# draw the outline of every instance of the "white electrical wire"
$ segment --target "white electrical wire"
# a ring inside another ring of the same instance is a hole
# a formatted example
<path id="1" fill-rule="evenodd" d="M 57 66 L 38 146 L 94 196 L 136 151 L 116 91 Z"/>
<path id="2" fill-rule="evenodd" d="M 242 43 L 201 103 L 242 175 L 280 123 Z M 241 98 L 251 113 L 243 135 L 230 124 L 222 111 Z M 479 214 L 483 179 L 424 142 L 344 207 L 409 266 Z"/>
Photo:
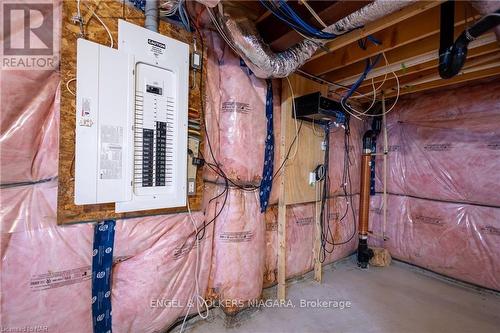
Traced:
<path id="1" fill-rule="evenodd" d="M 85 38 L 85 34 L 83 26 L 83 19 L 81 13 L 81 0 L 77 0 L 77 17 L 80 30 L 80 36 L 84 38 Z"/>
<path id="2" fill-rule="evenodd" d="M 387 77 L 388 73 L 386 73 L 383 80 L 377 88 L 375 88 L 374 79 L 374 78 L 371 79 L 372 83 L 372 89 L 373 87 L 372 96 L 373 94 L 372 102 L 368 108 L 364 111 L 363 112 L 356 110 L 350 106 L 346 104 L 347 107 L 353 112 L 357 113 L 359 115 L 357 116 L 365 115 L 368 113 L 375 104 L 378 90 L 385 84 Z M 385 52 L 381 52 L 385 60 L 386 66 L 390 66 L 389 65 Z"/>
<path id="3" fill-rule="evenodd" d="M 170 1 L 164 1 L 160 6 L 160 16 L 162 16 L 166 17 L 174 15 L 177 11 L 180 5 L 181 1 L 179 0 L 172 0 Z"/>
<path id="4" fill-rule="evenodd" d="M 400 93 L 400 84 L 399 79 L 396 73 L 394 71 L 390 73 L 392 73 L 396 81 L 397 85 L 397 91 L 396 98 L 394 102 L 390 108 L 382 114 L 373 115 L 367 114 L 368 110 L 361 112 L 344 103 L 347 107 L 347 108 L 343 107 L 346 112 L 355 117 L 358 119 L 361 119 L 358 117 L 364 116 L 371 117 L 375 117 L 383 115 L 386 115 L 393 110 L 397 103 L 399 99 Z M 382 53 L 386 63 L 387 68 L 390 65 L 386 57 L 385 53 Z M 385 77 L 382 83 L 379 87 L 380 88 L 385 82 Z M 376 89 L 374 92 L 374 99 L 372 100 L 375 100 Z M 373 84 L 373 82 L 372 81 L 373 88 L 375 88 Z"/>
<path id="5" fill-rule="evenodd" d="M 320 131 L 319 134 L 316 130 L 316 127 L 314 119 L 312 121 L 312 125 L 313 133 L 315 136 L 324 138 L 324 136 Z"/>
<path id="6" fill-rule="evenodd" d="M 194 246 L 196 250 L 195 275 L 195 290 L 191 298 L 191 302 L 196 301 L 196 308 L 199 316 L 203 319 L 208 318 L 209 314 L 209 308 L 208 304 L 204 298 L 200 295 L 198 273 L 199 262 L 200 252 L 200 245 L 198 237 L 198 233 L 197 222 L 195 221 L 190 208 L 189 201 L 187 203 L 188 213 L 189 219 L 193 226 L 194 232 Z M 184 329 L 185 325 L 191 306 L 188 306 L 180 329 L 180 333 L 182 333 Z M 206 308 L 206 312 L 204 315 L 201 310 L 201 305 Z"/>
<path id="7" fill-rule="evenodd" d="M 222 28 L 219 24 L 217 20 L 213 14 L 210 7 L 206 6 L 208 12 L 212 22 L 218 31 L 221 36 L 236 54 L 240 54 L 239 53 L 234 45 L 229 39 L 225 33 Z"/>
<path id="8" fill-rule="evenodd" d="M 319 24 L 323 26 L 323 28 L 327 28 L 328 27 L 324 22 L 319 16 L 316 12 L 306 1 L 307 0 L 301 0 L 301 2 L 308 10 L 311 14 L 316 20 Z"/>
<path id="9" fill-rule="evenodd" d="M 113 48 L 114 46 L 114 41 L 110 30 L 108 27 L 102 20 L 95 12 L 94 10 L 90 8 L 87 4 L 84 3 L 84 4 L 91 13 L 92 15 L 90 16 L 95 16 L 96 18 L 104 28 L 106 31 L 108 35 L 110 42 L 110 47 Z"/>
<path id="10" fill-rule="evenodd" d="M 80 19 L 81 17 L 81 9 L 80 4 L 81 6 L 81 0 L 77 0 L 77 14 Z"/>
<path id="11" fill-rule="evenodd" d="M 292 160 L 295 158 L 295 157 L 297 153 L 299 145 L 299 139 L 298 124 L 296 115 L 295 100 L 295 96 L 289 77 L 286 77 L 290 89 L 290 93 L 292 98 L 292 109 L 294 122 L 295 128 L 295 132 L 296 140 L 294 154 L 287 159 Z M 284 119 L 280 120 L 284 122 Z"/>
<path id="12" fill-rule="evenodd" d="M 73 78 L 69 79 L 66 83 L 66 88 L 69 92 L 70 93 L 74 96 L 76 96 L 75 92 L 74 92 L 70 89 L 69 85 L 72 81 L 76 81 L 76 78 Z"/>

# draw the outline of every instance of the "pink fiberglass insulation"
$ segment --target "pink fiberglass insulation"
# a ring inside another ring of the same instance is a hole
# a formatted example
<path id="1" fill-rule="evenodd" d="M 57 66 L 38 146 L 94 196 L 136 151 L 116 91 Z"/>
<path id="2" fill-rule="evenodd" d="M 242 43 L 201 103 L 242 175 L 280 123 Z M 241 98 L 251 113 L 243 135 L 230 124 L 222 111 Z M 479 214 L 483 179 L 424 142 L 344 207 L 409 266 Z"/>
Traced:
<path id="1" fill-rule="evenodd" d="M 345 181 L 351 185 L 347 187 L 347 193 L 355 193 L 359 192 L 360 182 L 359 184 L 360 174 L 360 162 L 362 142 L 362 138 L 366 130 L 366 126 L 363 122 L 351 117 L 350 124 L 349 138 L 346 140 L 344 128 L 333 128 L 330 133 L 329 171 L 330 185 L 330 195 L 340 195 L 344 194 L 342 188 L 344 172 L 345 152 L 346 146 L 349 151 L 350 182 L 347 175 Z"/>
<path id="2" fill-rule="evenodd" d="M 1 219 L 3 227 L 10 225 L 10 228 L 2 228 L 2 235 L 11 238 L 6 246 L 2 245 L 1 289 L 2 293 L 1 313 L 1 327 L 47 326 L 49 330 L 71 332 L 92 332 L 92 323 L 90 310 L 91 266 L 93 227 L 89 224 L 74 225 L 63 227 L 56 226 L 56 209 L 57 185 L 55 181 L 40 184 L 1 189 L 2 202 Z M 12 203 L 15 209 L 4 209 Z"/>
<path id="3" fill-rule="evenodd" d="M 314 261 L 313 251 L 314 237 L 315 203 L 287 206 L 286 243 L 287 247 L 286 258 L 286 277 L 290 278 L 302 275 L 313 269 Z M 331 232 L 329 240 L 333 239 L 335 246 L 327 245 L 326 257 L 323 263 L 330 263 L 345 257 L 353 253 L 357 245 L 357 239 L 356 226 L 353 217 L 353 213 L 350 209 L 344 197 L 335 197 L 328 200 L 328 210 L 324 212 L 328 217 L 328 222 Z M 266 249 L 264 283 L 267 287 L 277 282 L 278 237 L 277 230 L 277 207 L 273 207 L 265 213 L 266 233 Z M 359 196 L 354 195 L 353 199 L 354 211 L 357 220 Z"/>
<path id="4" fill-rule="evenodd" d="M 57 183 L 52 181 L 44 183 L 0 189 L 2 198 L 13 202 L 14 209 L 6 209 L 3 204 L 0 213 L 2 224 L 2 241 L 9 239 L 8 243 L 2 245 L 1 288 L 2 292 L 1 309 L 2 314 L 1 323 L 2 327 L 47 326 L 49 330 L 69 332 L 92 332 L 91 307 L 90 309 L 93 226 L 87 223 L 64 226 L 56 226 L 56 211 Z M 187 213 L 117 221 L 115 238 L 112 297 L 113 307 L 113 328 L 117 331 L 147 332 L 164 330 L 187 311 L 186 307 L 196 287 L 194 280 L 197 251 L 193 248 L 194 228 Z M 200 294 L 205 295 L 211 259 L 212 231 L 209 226 L 204 238 L 200 244 L 198 276 Z M 199 229 L 203 223 L 204 219 L 203 213 L 192 213 Z M 175 306 L 160 302 L 174 299 Z"/>
<path id="5" fill-rule="evenodd" d="M 449 90 L 419 94 L 402 99 L 396 110 L 388 116 L 388 160 L 387 189 L 390 194 L 387 206 L 388 215 L 385 230 L 389 240 L 384 244 L 395 257 L 455 278 L 493 289 L 500 289 L 500 262 L 497 257 L 500 231 L 500 175 L 498 171 L 500 156 L 500 131 L 497 124 L 500 120 L 500 82 L 496 80 Z M 383 212 L 380 197 L 372 197 L 372 227 L 376 233 L 381 233 Z M 382 191 L 382 158 L 377 158 L 377 191 Z M 379 152 L 382 148 L 381 140 L 378 140 Z"/>
<path id="6" fill-rule="evenodd" d="M 498 162 L 500 158 L 500 131 L 498 125 L 500 121 L 500 82 L 496 81 L 450 90 L 420 94 L 402 99 L 396 110 L 388 116 L 388 177 L 387 188 L 390 193 L 404 194 L 427 198 L 493 205 L 500 205 L 500 175 Z M 382 191 L 382 157 L 377 159 L 377 191 Z M 378 150 L 382 151 L 382 140 L 378 139 Z"/>
<path id="7" fill-rule="evenodd" d="M 207 83 L 205 87 L 204 119 L 206 128 L 206 142 L 203 153 L 206 160 L 214 164 L 213 157 L 218 158 L 220 149 L 219 128 L 220 100 L 220 80 L 219 63 L 218 59 L 221 57 L 222 48 L 216 48 L 215 45 L 221 45 L 220 36 L 214 32 L 209 31 L 205 31 L 204 34 L 207 45 L 207 61 L 205 67 L 207 71 Z M 212 169 L 207 166 L 203 170 L 203 178 L 214 181 L 220 178 Z"/>
<path id="8" fill-rule="evenodd" d="M 388 216 L 386 228 L 386 235 L 389 239 L 384 242 L 375 238 L 371 239 L 372 245 L 384 246 L 396 258 L 434 271 L 457 279 L 500 291 L 500 259 L 498 255 L 500 248 L 500 208 L 495 208 L 468 204 L 448 203 L 395 195 L 388 195 Z M 377 234 L 382 234 L 382 215 L 381 194 L 372 198 L 371 206 L 370 229 Z"/>
<path id="9" fill-rule="evenodd" d="M 4 184 L 35 181 L 53 177 L 57 175 L 58 163 L 59 84 L 60 80 L 59 73 L 53 71 L 3 70 L 0 77 L 2 109 L 0 116 L 1 131 L 0 138 L 0 183 Z"/>
<path id="10" fill-rule="evenodd" d="M 228 189 L 227 200 L 225 194 L 210 202 L 206 207 L 206 219 L 208 223 L 218 214 L 214 223 L 213 255 L 209 283 L 209 296 L 219 300 L 227 312 L 235 312 L 248 301 L 260 298 L 263 283 L 265 252 L 265 233 L 264 214 L 260 213 L 258 195 L 256 191 L 249 192 L 236 189 Z M 207 188 L 204 193 L 205 199 L 215 197 L 224 191 L 224 187 L 219 185 L 206 185 Z"/>
<path id="11" fill-rule="evenodd" d="M 113 267 L 112 303 L 113 311 L 113 330 L 119 332 L 157 332 L 164 331 L 179 318 L 185 315 L 196 289 L 201 296 L 205 297 L 212 253 L 212 226 L 208 226 L 204 236 L 199 245 L 195 245 L 195 233 L 194 228 L 187 214 L 176 214 L 122 221 L 118 221 L 116 245 L 117 257 L 129 257 L 125 260 L 117 263 Z M 192 213 L 198 229 L 203 225 L 204 217 L 202 213 Z M 189 313 L 195 313 L 197 308 L 193 307 Z M 197 270 L 198 285 L 194 282 Z M 120 247 L 126 243 L 126 250 Z M 198 268 L 195 267 L 199 255 Z M 200 310 L 206 310 L 201 305 Z"/>
<path id="12" fill-rule="evenodd" d="M 58 163 L 59 93 L 60 75 L 58 71 L 58 59 L 60 44 L 60 24 L 54 24 L 53 31 L 53 37 L 52 54 L 53 66 L 40 69 L 35 68 L 19 69 L 4 67 L 0 76 L 0 98 L 1 102 L 0 125 L 0 184 L 8 184 L 34 181 L 51 178 L 57 176 Z M 8 38 L 12 41 L 24 40 L 25 28 L 23 15 L 11 15 L 11 34 Z M 61 1 L 54 1 L 52 6 L 40 8 L 42 15 L 52 14 L 53 22 L 59 22 L 61 18 Z M 6 61 L 8 57 L 4 57 Z"/>
<path id="13" fill-rule="evenodd" d="M 207 106 L 205 112 L 205 118 L 213 154 L 223 170 L 227 177 L 240 184 L 251 184 L 258 185 L 262 177 L 264 158 L 265 141 L 267 135 L 265 107 L 266 99 L 266 81 L 255 77 L 244 64 L 220 38 L 215 32 L 205 32 L 206 40 L 209 46 L 208 51 L 207 76 Z M 275 165 L 278 169 L 280 131 L 279 116 L 280 110 L 279 81 L 273 81 L 273 88 L 275 152 Z M 210 168 L 205 168 L 205 178 L 214 181 L 223 182 Z M 205 147 L 204 156 L 212 163 L 212 158 L 208 143 Z M 273 192 L 272 200 L 276 201 L 277 192 Z"/>

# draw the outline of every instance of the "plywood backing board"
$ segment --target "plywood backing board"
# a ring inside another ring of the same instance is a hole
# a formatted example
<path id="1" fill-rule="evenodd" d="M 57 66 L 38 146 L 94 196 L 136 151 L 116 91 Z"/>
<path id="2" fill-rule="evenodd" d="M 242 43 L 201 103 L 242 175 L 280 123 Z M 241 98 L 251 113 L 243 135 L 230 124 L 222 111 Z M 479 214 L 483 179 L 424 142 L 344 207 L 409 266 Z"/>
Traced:
<path id="1" fill-rule="evenodd" d="M 187 211 L 186 207 L 167 209 L 161 209 L 115 214 L 114 204 L 84 205 L 80 206 L 74 205 L 74 173 L 75 117 L 75 98 L 66 88 L 66 83 L 76 76 L 76 43 L 80 30 L 79 26 L 73 23 L 72 19 L 77 13 L 76 1 L 63 1 L 62 10 L 61 55 L 61 94 L 60 117 L 59 170 L 59 177 L 57 219 L 59 224 L 92 221 L 107 219 L 117 219 L 142 216 L 174 213 Z M 91 12 L 88 7 L 94 10 L 109 28 L 114 39 L 116 48 L 117 40 L 118 19 L 123 19 L 143 27 L 144 17 L 142 12 L 119 1 L 95 1 L 82 1 L 81 10 L 84 19 L 86 36 L 90 40 L 105 45 L 109 45 L 109 38 L 105 29 Z M 160 21 L 159 28 L 160 33 L 187 43 L 192 47 L 193 41 L 192 34 L 175 25 Z M 189 204 L 192 210 L 201 210 L 203 184 L 201 168 L 197 171 L 196 195 L 188 196 Z M 197 76 L 197 85 L 189 92 L 189 108 L 197 111 L 201 115 L 201 107 L 199 74 Z M 70 82 L 70 89 L 75 90 L 74 82 Z"/>
<path id="2" fill-rule="evenodd" d="M 285 186 L 284 201 L 286 205 L 312 202 L 316 200 L 316 196 L 315 187 L 309 185 L 309 173 L 315 169 L 318 165 L 324 163 L 324 151 L 320 149 L 324 139 L 323 130 L 318 126 L 313 127 L 311 123 L 304 121 L 302 125 L 298 139 L 298 146 L 291 149 L 290 157 L 294 156 L 295 148 L 297 148 L 295 156 L 287 161 L 285 171 L 284 184 Z M 293 141 L 296 135 L 296 124 L 292 115 L 292 99 L 289 86 L 285 79 L 282 83 L 282 121 L 284 121 L 285 139 L 287 149 Z M 289 78 L 295 97 L 297 97 L 319 91 L 321 92 L 323 96 L 327 96 L 327 86 L 318 83 L 300 76 L 293 74 Z M 300 126 L 300 121 L 297 121 L 297 126 Z"/>
<path id="3" fill-rule="evenodd" d="M 277 298 L 283 301 L 286 297 L 286 254 L 287 250 L 286 243 L 286 211 L 287 205 L 312 202 L 317 200 L 317 187 L 309 185 L 309 173 L 324 162 L 324 151 L 320 149 L 324 138 L 321 128 L 314 128 L 312 124 L 303 121 L 298 138 L 295 142 L 297 150 L 295 154 L 295 145 L 290 151 L 289 160 L 287 160 L 282 174 L 280 178 L 280 188 L 278 212 L 278 277 Z M 327 95 L 327 87 L 297 75 L 292 75 L 282 81 L 282 99 L 281 110 L 280 165 L 285 161 L 289 148 L 296 137 L 297 131 L 300 121 L 294 122 L 292 105 L 293 98 L 319 91 L 325 96 Z M 321 282 L 322 268 L 319 260 L 320 250 L 320 239 L 321 233 L 319 215 L 321 205 L 318 200 L 315 210 L 315 240 L 313 245 L 315 277 L 316 281 Z"/>

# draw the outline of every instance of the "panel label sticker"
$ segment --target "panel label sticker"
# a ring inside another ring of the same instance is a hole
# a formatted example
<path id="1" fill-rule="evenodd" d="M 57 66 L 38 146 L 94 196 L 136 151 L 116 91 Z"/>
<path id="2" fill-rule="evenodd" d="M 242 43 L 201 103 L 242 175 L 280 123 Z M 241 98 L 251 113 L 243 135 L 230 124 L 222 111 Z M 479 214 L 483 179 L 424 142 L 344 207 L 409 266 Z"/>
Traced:
<path id="1" fill-rule="evenodd" d="M 119 126 L 101 126 L 101 139 L 100 162 L 100 179 L 118 179 L 122 178 L 123 138 L 123 127 Z"/>
<path id="2" fill-rule="evenodd" d="M 150 39 L 148 39 L 149 50 L 152 55 L 157 58 L 165 53 L 166 49 L 166 45 L 163 43 Z"/>

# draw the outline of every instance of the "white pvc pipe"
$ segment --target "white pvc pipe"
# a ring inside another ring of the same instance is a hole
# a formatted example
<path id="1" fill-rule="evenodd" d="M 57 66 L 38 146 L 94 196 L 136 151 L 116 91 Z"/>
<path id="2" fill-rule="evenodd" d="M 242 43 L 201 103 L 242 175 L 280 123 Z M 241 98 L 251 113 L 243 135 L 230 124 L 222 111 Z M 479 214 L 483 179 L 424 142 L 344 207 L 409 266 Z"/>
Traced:
<path id="1" fill-rule="evenodd" d="M 149 30 L 156 32 L 158 32 L 158 10 L 159 4 L 157 0 L 146 0 L 145 3 L 145 20 L 144 27 Z"/>

